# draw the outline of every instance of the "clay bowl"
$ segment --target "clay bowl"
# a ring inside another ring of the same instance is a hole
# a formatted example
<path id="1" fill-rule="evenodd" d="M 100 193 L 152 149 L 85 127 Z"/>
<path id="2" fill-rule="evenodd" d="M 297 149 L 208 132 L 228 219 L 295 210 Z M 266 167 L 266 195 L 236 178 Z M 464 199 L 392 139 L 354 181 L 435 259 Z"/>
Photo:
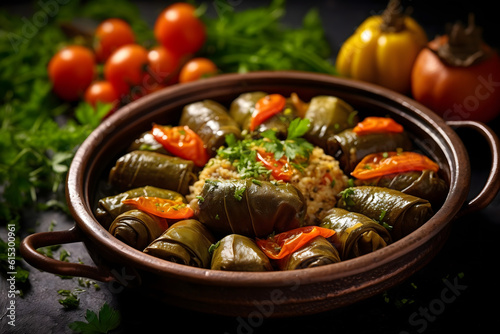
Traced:
<path id="1" fill-rule="evenodd" d="M 500 186 L 498 155 L 499 143 L 495 134 L 484 124 L 467 121 L 446 122 L 431 111 L 407 97 L 377 86 L 320 74 L 296 72 L 259 72 L 242 75 L 229 74 L 189 84 L 178 85 L 147 96 L 129 104 L 104 121 L 79 148 L 69 170 L 67 181 L 67 200 L 76 224 L 71 230 L 33 234 L 22 241 L 21 250 L 26 260 L 35 267 L 58 274 L 81 276 L 114 283 L 114 287 L 130 287 L 174 305 L 194 310 L 232 316 L 244 316 L 259 310 L 273 310 L 269 316 L 278 317 L 311 314 L 344 306 L 377 294 L 401 282 L 421 268 L 439 252 L 448 237 L 452 221 L 459 216 L 484 208 L 492 201 Z M 365 115 L 389 115 L 405 126 L 418 146 L 439 163 L 441 176 L 449 183 L 449 193 L 444 204 L 427 223 L 411 234 L 376 252 L 339 263 L 315 268 L 283 272 L 247 273 L 206 270 L 168 262 L 145 254 L 130 247 L 111 236 L 95 219 L 93 212 L 98 196 L 99 186 L 116 160 L 135 137 L 150 128 L 152 123 L 169 124 L 177 122 L 183 105 L 205 99 L 212 99 L 227 105 L 241 93 L 258 90 L 286 95 L 296 92 L 305 101 L 316 95 L 333 95 L 345 100 Z M 487 139 L 492 155 L 492 171 L 482 192 L 466 203 L 471 173 L 467 152 L 452 127 L 473 127 Z M 62 262 L 48 258 L 36 252 L 37 247 L 70 242 L 84 242 L 96 266 Z"/>

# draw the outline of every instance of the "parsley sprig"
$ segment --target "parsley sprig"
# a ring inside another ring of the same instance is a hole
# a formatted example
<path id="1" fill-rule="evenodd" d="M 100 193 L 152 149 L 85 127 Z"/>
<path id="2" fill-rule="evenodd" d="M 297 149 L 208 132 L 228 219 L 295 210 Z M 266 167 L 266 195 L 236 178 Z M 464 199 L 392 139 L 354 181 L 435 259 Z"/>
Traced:
<path id="1" fill-rule="evenodd" d="M 262 138 L 256 139 L 248 137 L 238 141 L 232 134 L 226 136 L 226 142 L 227 146 L 218 149 L 218 157 L 231 161 L 236 168 L 241 178 L 259 178 L 267 176 L 271 173 L 256 157 L 256 148 L 261 147 L 267 151 L 273 153 L 276 160 L 278 160 L 285 156 L 290 163 L 300 169 L 299 164 L 294 161 L 300 159 L 307 160 L 313 148 L 312 144 L 302 137 L 308 130 L 310 121 L 307 119 L 296 118 L 290 123 L 287 134 L 287 138 L 283 140 L 278 139 L 274 130 L 267 130 L 261 134 Z"/>

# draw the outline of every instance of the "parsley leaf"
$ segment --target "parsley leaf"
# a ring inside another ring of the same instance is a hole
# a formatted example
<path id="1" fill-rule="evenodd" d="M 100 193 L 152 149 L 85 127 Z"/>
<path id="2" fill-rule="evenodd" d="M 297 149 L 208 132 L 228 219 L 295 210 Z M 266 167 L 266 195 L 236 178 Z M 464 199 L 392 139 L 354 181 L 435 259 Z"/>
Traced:
<path id="1" fill-rule="evenodd" d="M 80 321 L 76 321 L 69 324 L 70 329 L 77 333 L 90 334 L 103 333 L 107 333 L 112 330 L 117 328 L 120 324 L 121 320 L 121 316 L 119 311 L 113 309 L 105 302 L 97 314 L 91 310 L 87 310 L 86 313 L 85 318 L 87 322 Z"/>

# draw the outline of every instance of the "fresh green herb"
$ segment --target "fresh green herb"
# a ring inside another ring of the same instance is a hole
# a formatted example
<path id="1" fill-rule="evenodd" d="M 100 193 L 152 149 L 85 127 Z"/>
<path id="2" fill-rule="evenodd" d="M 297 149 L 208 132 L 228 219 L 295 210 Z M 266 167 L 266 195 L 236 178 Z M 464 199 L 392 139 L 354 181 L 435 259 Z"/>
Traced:
<path id="1" fill-rule="evenodd" d="M 63 296 L 65 298 L 59 299 L 59 303 L 66 309 L 74 309 L 78 308 L 80 301 L 79 297 L 78 299 L 78 294 L 79 294 L 85 291 L 85 290 L 77 288 L 73 290 L 68 290 L 62 289 L 57 291 L 59 295 Z"/>
<path id="2" fill-rule="evenodd" d="M 335 68 L 330 61 L 331 50 L 323 29 L 321 20 L 318 10 L 313 8 L 304 16 L 302 26 L 298 28 L 286 27 L 281 21 L 285 14 L 285 0 L 273 0 L 269 6 L 238 11 L 232 6 L 220 6 L 221 1 L 215 1 L 218 16 L 214 18 L 203 16 L 207 29 L 207 40 L 202 54 L 213 60 L 223 72 L 246 72 L 258 70 L 300 70 L 336 74 Z"/>
<path id="3" fill-rule="evenodd" d="M 354 194 L 354 191 L 352 187 L 349 187 L 340 192 L 341 198 L 344 201 L 348 208 L 353 206 L 356 204 L 354 200 L 353 200 L 351 196 Z"/>
<path id="4" fill-rule="evenodd" d="M 196 197 L 200 203 L 203 203 L 205 199 L 203 198 L 205 197 L 200 196 L 196 196 Z"/>
<path id="5" fill-rule="evenodd" d="M 262 175 L 268 175 L 272 172 L 264 166 L 260 161 L 257 161 L 256 152 L 256 147 L 262 147 L 268 152 L 274 153 L 274 158 L 278 160 L 285 156 L 290 163 L 299 170 L 303 169 L 301 165 L 291 161 L 299 157 L 307 159 L 312 151 L 313 147 L 308 141 L 301 137 L 306 133 L 309 127 L 309 120 L 305 119 L 295 118 L 289 126 L 287 138 L 283 140 L 278 139 L 274 130 L 267 130 L 261 133 L 262 138 L 258 139 L 248 138 L 241 140 L 236 140 L 233 134 L 226 136 L 226 142 L 227 146 L 223 147 L 218 150 L 218 156 L 231 161 L 236 168 L 241 178 L 261 178 Z"/>
<path id="6" fill-rule="evenodd" d="M 252 183 L 253 183 L 260 186 L 262 183 L 261 181 L 254 179 L 252 179 Z"/>
<path id="7" fill-rule="evenodd" d="M 209 247 L 208 252 L 211 254 L 213 254 L 216 249 L 220 246 L 220 241 L 217 242 L 213 244 Z"/>
<path id="8" fill-rule="evenodd" d="M 378 220 L 380 221 L 378 222 L 382 222 L 385 217 L 385 216 L 387 212 L 386 210 L 382 210 L 381 212 Z"/>
<path id="9" fill-rule="evenodd" d="M 246 189 L 246 187 L 239 187 L 241 188 L 237 188 L 234 193 L 234 197 L 239 201 L 241 201 L 243 197 L 242 195 L 243 195 Z"/>
<path id="10" fill-rule="evenodd" d="M 85 316 L 86 322 L 82 321 L 76 321 L 69 324 L 69 328 L 76 333 L 90 334 L 101 333 L 107 333 L 112 330 L 117 329 L 121 322 L 121 317 L 120 312 L 116 310 L 111 307 L 105 302 L 97 314 L 91 310 L 87 310 Z"/>

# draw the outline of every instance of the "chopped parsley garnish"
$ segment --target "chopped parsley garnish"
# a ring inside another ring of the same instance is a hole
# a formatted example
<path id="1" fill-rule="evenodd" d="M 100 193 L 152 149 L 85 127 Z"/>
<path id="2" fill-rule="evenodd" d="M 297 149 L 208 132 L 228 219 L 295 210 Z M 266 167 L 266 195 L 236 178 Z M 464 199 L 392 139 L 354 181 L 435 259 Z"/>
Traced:
<path id="1" fill-rule="evenodd" d="M 276 160 L 286 157 L 287 161 L 296 169 L 301 170 L 303 167 L 298 160 L 307 160 L 313 148 L 312 144 L 302 137 L 308 130 L 310 121 L 307 119 L 296 118 L 289 124 L 287 138 L 283 140 L 278 139 L 274 130 L 268 130 L 261 133 L 262 138 L 256 139 L 248 137 L 238 141 L 233 134 L 226 136 L 226 142 L 227 146 L 218 149 L 218 157 L 231 161 L 236 168 L 241 178 L 254 178 L 258 179 L 263 176 L 268 176 L 271 172 L 263 163 L 257 160 L 257 148 L 263 148 L 266 152 L 273 153 Z"/>
<path id="2" fill-rule="evenodd" d="M 241 188 L 237 188 L 234 193 L 234 197 L 239 201 L 241 201 L 243 197 L 244 196 L 242 196 L 246 189 L 246 187 L 239 187 Z"/>

